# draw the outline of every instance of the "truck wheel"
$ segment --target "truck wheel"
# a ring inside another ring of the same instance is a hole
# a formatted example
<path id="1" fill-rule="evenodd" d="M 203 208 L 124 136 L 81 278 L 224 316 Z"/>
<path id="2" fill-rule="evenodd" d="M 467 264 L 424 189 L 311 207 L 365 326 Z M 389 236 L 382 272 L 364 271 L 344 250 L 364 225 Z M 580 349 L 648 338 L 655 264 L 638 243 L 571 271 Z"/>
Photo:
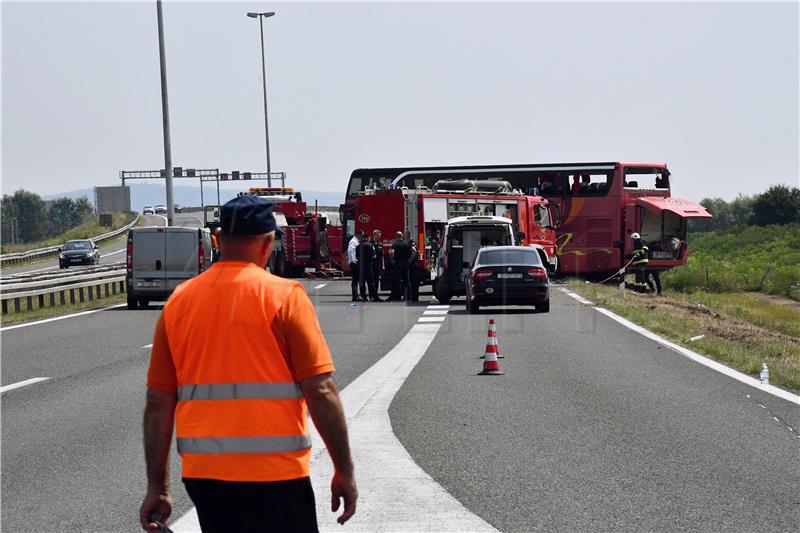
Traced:
<path id="1" fill-rule="evenodd" d="M 550 309 L 550 304 L 549 299 L 539 304 L 535 305 L 536 310 L 540 313 L 548 313 Z"/>
<path id="2" fill-rule="evenodd" d="M 132 297 L 128 297 L 127 300 L 127 309 L 130 310 L 137 310 L 138 308 L 138 301 L 137 299 Z"/>
<path id="3" fill-rule="evenodd" d="M 289 269 L 290 277 L 295 278 L 299 278 L 304 277 L 305 273 L 305 266 L 303 265 L 299 265 L 297 266 L 293 266 L 289 267 Z"/>

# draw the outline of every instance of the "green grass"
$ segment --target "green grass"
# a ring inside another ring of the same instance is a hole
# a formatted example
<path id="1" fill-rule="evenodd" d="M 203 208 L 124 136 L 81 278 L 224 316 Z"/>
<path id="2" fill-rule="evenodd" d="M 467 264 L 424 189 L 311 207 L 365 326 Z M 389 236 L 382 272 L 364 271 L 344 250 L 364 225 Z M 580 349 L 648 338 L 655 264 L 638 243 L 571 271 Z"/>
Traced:
<path id="1" fill-rule="evenodd" d="M 703 291 L 718 293 L 733 292 L 760 292 L 788 297 L 800 301 L 800 223 L 781 226 L 739 226 L 723 231 L 714 231 L 689 235 L 690 256 L 687 265 L 672 270 L 664 275 L 663 286 L 684 292 Z"/>
<path id="2" fill-rule="evenodd" d="M 61 244 L 69 240 L 91 238 L 120 228 L 126 225 L 132 221 L 135 215 L 129 214 L 115 213 L 113 216 L 113 224 L 111 227 L 101 226 L 98 217 L 94 217 L 86 222 L 59 235 L 44 240 L 17 245 L 3 245 L 3 253 L 17 253 Z"/>
<path id="3" fill-rule="evenodd" d="M 115 304 L 124 303 L 126 300 L 126 294 L 117 294 L 90 301 L 88 298 L 83 302 L 74 304 L 58 305 L 54 307 L 47 307 L 49 304 L 49 296 L 45 300 L 46 306 L 42 308 L 38 308 L 38 302 L 36 297 L 33 298 L 33 308 L 28 311 L 25 299 L 21 302 L 22 310 L 20 313 L 14 313 L 12 302 L 9 302 L 9 314 L 5 315 L 0 318 L 0 325 L 5 326 L 60 316 L 82 311 L 100 308 Z"/>
<path id="4" fill-rule="evenodd" d="M 662 296 L 642 295 L 627 291 L 624 299 L 620 297 L 618 288 L 614 286 L 590 284 L 573 278 L 567 281 L 568 285 L 594 303 L 610 310 L 676 343 L 708 356 L 745 373 L 756 376 L 765 361 L 770 369 L 770 380 L 772 384 L 800 391 L 800 305 L 788 300 L 747 293 L 716 294 L 700 291 L 690 294 L 667 292 Z M 695 342 L 686 342 L 690 338 L 701 334 L 705 337 Z"/>

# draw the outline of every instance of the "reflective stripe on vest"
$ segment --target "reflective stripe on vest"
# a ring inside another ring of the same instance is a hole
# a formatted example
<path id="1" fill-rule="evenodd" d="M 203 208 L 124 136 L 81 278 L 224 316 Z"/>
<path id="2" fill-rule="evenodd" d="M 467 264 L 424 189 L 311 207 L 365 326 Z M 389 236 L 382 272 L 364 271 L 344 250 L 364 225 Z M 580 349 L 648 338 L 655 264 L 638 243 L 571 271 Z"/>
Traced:
<path id="1" fill-rule="evenodd" d="M 195 384 L 179 386 L 178 391 L 178 401 L 207 400 L 263 399 L 297 399 L 302 398 L 302 393 L 299 385 L 295 382 L 285 383 L 255 382 L 239 383 Z"/>
<path id="2" fill-rule="evenodd" d="M 297 451 L 311 448 L 311 439 L 307 434 L 298 436 L 270 436 L 248 437 L 215 437 L 193 438 L 177 438 L 177 449 L 180 454 L 213 454 L 226 453 L 235 454 L 258 453 L 275 453 Z"/>

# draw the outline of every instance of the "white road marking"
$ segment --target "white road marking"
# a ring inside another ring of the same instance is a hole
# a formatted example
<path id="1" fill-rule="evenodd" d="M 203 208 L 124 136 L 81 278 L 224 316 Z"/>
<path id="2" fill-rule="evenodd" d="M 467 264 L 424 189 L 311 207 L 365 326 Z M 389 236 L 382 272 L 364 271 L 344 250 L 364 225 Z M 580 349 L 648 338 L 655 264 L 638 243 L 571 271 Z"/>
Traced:
<path id="1" fill-rule="evenodd" d="M 778 418 L 773 416 L 773 419 L 777 422 L 779 422 L 779 419 Z"/>
<path id="2" fill-rule="evenodd" d="M 492 526 L 473 514 L 447 492 L 417 465 L 393 433 L 388 412 L 391 402 L 407 377 L 428 349 L 440 328 L 438 324 L 416 324 L 394 348 L 340 392 L 346 415 L 361 499 L 359 509 L 346 526 L 348 531 L 496 531 Z M 312 425 L 312 438 L 314 445 L 311 462 L 311 477 L 315 493 L 320 531 L 342 531 L 342 527 L 335 522 L 336 514 L 330 513 L 330 482 L 333 472 L 331 461 L 321 438 Z M 196 513 L 193 509 L 170 526 L 177 533 L 200 531 Z"/>
<path id="3" fill-rule="evenodd" d="M 314 287 L 313 286 L 313 290 L 318 290 L 322 288 L 327 285 L 327 283 L 323 283 L 323 284 L 318 285 Z"/>
<path id="4" fill-rule="evenodd" d="M 444 316 L 437 316 L 433 317 L 420 317 L 418 320 L 419 323 L 431 323 L 442 322 L 447 318 Z"/>
<path id="5" fill-rule="evenodd" d="M 762 409 L 766 409 L 766 407 L 764 405 L 760 404 L 758 404 L 760 408 L 761 407 Z"/>
<path id="6" fill-rule="evenodd" d="M 588 305 L 593 305 L 593 303 L 585 299 L 579 295 L 573 292 L 567 292 L 567 295 L 573 298 L 583 304 Z"/>
<path id="7" fill-rule="evenodd" d="M 15 389 L 36 383 L 50 379 L 49 377 L 36 377 L 12 384 L 0 387 L 0 393 L 2 393 Z"/>
<path id="8" fill-rule="evenodd" d="M 437 310 L 425 310 L 422 315 L 445 315 L 450 311 L 446 310 L 441 310 L 435 309 Z"/>
<path id="9" fill-rule="evenodd" d="M 101 255 L 101 258 L 103 258 L 113 255 L 121 253 L 126 252 L 127 248 L 125 248 L 112 252 L 110 252 L 106 254 Z"/>
<path id="10" fill-rule="evenodd" d="M 147 349 L 152 348 L 153 344 L 149 344 L 142 346 L 141 349 Z"/>
<path id="11" fill-rule="evenodd" d="M 448 305 L 431 305 L 427 306 L 427 309 L 448 309 L 451 307 Z"/>
<path id="12" fill-rule="evenodd" d="M 61 316 L 27 323 L 9 326 L 0 328 L 0 332 L 47 323 L 71 318 L 81 316 L 92 314 L 103 311 L 125 306 L 128 304 L 122 303 L 100 308 L 68 315 Z"/>
<path id="13" fill-rule="evenodd" d="M 654 333 L 606 309 L 599 307 L 593 308 L 626 327 L 679 353 L 692 360 L 729 377 L 795 404 L 800 405 L 800 396 L 771 385 L 762 384 L 760 380 L 742 373 L 665 339 Z"/>

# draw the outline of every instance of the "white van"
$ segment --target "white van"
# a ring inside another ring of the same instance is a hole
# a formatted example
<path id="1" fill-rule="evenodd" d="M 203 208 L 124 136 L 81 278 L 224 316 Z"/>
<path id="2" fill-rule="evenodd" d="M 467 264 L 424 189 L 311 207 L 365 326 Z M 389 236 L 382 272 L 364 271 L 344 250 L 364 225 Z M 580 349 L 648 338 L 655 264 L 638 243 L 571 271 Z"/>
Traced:
<path id="1" fill-rule="evenodd" d="M 195 276 L 210 266 L 212 261 L 212 253 L 210 233 L 208 229 L 176 227 L 140 227 L 129 230 L 127 245 L 127 303 L 128 309 L 146 308 L 151 300 L 165 301 L 180 283 Z"/>
<path id="2" fill-rule="evenodd" d="M 455 295 L 465 295 L 466 288 L 464 277 L 469 274 L 479 250 L 486 246 L 516 246 L 512 219 L 496 216 L 465 216 L 450 219 L 445 226 L 442 243 L 433 281 L 433 293 L 439 302 L 446 303 Z"/>

